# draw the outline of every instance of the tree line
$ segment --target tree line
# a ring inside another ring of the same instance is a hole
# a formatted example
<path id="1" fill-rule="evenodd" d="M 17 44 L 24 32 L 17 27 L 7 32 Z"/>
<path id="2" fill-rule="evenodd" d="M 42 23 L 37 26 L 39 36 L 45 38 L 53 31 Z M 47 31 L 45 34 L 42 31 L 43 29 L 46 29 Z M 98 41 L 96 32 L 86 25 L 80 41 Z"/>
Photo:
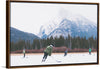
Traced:
<path id="1" fill-rule="evenodd" d="M 69 34 L 68 37 L 64 38 L 63 36 L 58 37 L 60 38 L 56 37 L 52 37 L 52 35 L 50 38 L 42 39 L 34 39 L 32 43 L 30 40 L 27 40 L 27 41 L 19 39 L 17 42 L 13 42 L 13 40 L 10 44 L 10 51 L 13 52 L 11 51 L 23 50 L 24 48 L 27 49 L 31 50 L 34 49 L 40 49 L 45 48 L 49 45 L 52 44 L 56 47 L 66 46 L 67 48 L 72 49 L 79 48 L 83 49 L 87 49 L 92 48 L 93 49 L 97 49 L 97 38 L 95 37 L 94 39 L 93 36 L 87 39 L 86 37 L 78 37 L 80 36 L 76 37 L 71 37 Z"/>

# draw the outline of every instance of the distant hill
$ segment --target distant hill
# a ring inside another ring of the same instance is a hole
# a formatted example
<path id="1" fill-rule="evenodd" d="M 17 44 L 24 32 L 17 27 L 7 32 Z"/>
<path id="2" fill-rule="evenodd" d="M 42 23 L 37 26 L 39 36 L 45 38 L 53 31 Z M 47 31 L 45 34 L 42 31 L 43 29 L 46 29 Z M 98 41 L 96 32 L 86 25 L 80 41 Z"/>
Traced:
<path id="1" fill-rule="evenodd" d="M 25 40 L 30 40 L 31 43 L 34 39 L 41 39 L 39 37 L 31 33 L 24 32 L 12 27 L 10 27 L 10 32 L 11 36 L 10 34 L 11 42 L 14 41 L 12 42 L 16 42 L 20 39 L 23 40 L 27 41 Z"/>

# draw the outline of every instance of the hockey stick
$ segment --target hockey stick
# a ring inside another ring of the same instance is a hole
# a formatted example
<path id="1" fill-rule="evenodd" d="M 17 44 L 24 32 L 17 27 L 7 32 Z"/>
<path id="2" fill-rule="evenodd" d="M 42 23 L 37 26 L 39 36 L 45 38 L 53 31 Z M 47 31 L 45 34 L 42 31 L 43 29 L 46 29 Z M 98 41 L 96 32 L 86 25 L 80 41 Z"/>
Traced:
<path id="1" fill-rule="evenodd" d="M 57 60 L 53 57 L 51 55 L 52 59 L 54 59 L 56 62 L 60 63 L 62 61 Z"/>

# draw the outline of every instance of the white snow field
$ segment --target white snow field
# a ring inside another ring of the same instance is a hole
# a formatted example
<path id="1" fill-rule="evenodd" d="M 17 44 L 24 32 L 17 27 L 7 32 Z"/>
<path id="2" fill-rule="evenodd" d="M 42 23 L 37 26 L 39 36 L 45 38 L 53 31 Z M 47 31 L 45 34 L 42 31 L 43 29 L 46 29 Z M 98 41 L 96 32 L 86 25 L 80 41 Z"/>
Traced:
<path id="1" fill-rule="evenodd" d="M 62 53 L 58 54 L 52 54 L 52 57 L 48 56 L 46 61 L 45 62 L 41 62 L 42 58 L 43 58 L 43 54 L 30 54 L 29 56 L 29 54 L 25 56 L 27 57 L 23 58 L 23 55 L 11 55 L 10 58 L 10 66 L 22 66 L 37 65 L 44 65 L 59 64 L 68 64 L 83 63 L 96 63 L 97 61 L 97 53 L 93 53 L 90 55 L 87 53 L 69 53 L 71 54 L 68 53 L 66 57 L 65 55 L 65 58 L 63 53 L 61 54 Z"/>

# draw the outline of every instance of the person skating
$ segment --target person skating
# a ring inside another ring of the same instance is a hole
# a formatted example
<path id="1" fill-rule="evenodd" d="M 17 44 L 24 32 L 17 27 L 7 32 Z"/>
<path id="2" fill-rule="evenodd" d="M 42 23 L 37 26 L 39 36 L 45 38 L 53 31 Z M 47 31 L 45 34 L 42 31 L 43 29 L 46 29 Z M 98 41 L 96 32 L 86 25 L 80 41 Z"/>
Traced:
<path id="1" fill-rule="evenodd" d="M 91 56 L 91 48 L 89 48 L 89 53 Z"/>
<path id="2" fill-rule="evenodd" d="M 23 50 L 24 57 L 25 59 L 25 47 Z"/>
<path id="3" fill-rule="evenodd" d="M 65 52 L 64 51 L 64 56 L 66 56 L 68 51 L 67 48 Z"/>
<path id="4" fill-rule="evenodd" d="M 47 47 L 44 51 L 44 55 L 42 61 L 42 62 L 46 62 L 44 61 L 46 60 L 48 55 L 51 56 L 53 47 L 53 45 L 51 45 L 47 46 Z"/>

